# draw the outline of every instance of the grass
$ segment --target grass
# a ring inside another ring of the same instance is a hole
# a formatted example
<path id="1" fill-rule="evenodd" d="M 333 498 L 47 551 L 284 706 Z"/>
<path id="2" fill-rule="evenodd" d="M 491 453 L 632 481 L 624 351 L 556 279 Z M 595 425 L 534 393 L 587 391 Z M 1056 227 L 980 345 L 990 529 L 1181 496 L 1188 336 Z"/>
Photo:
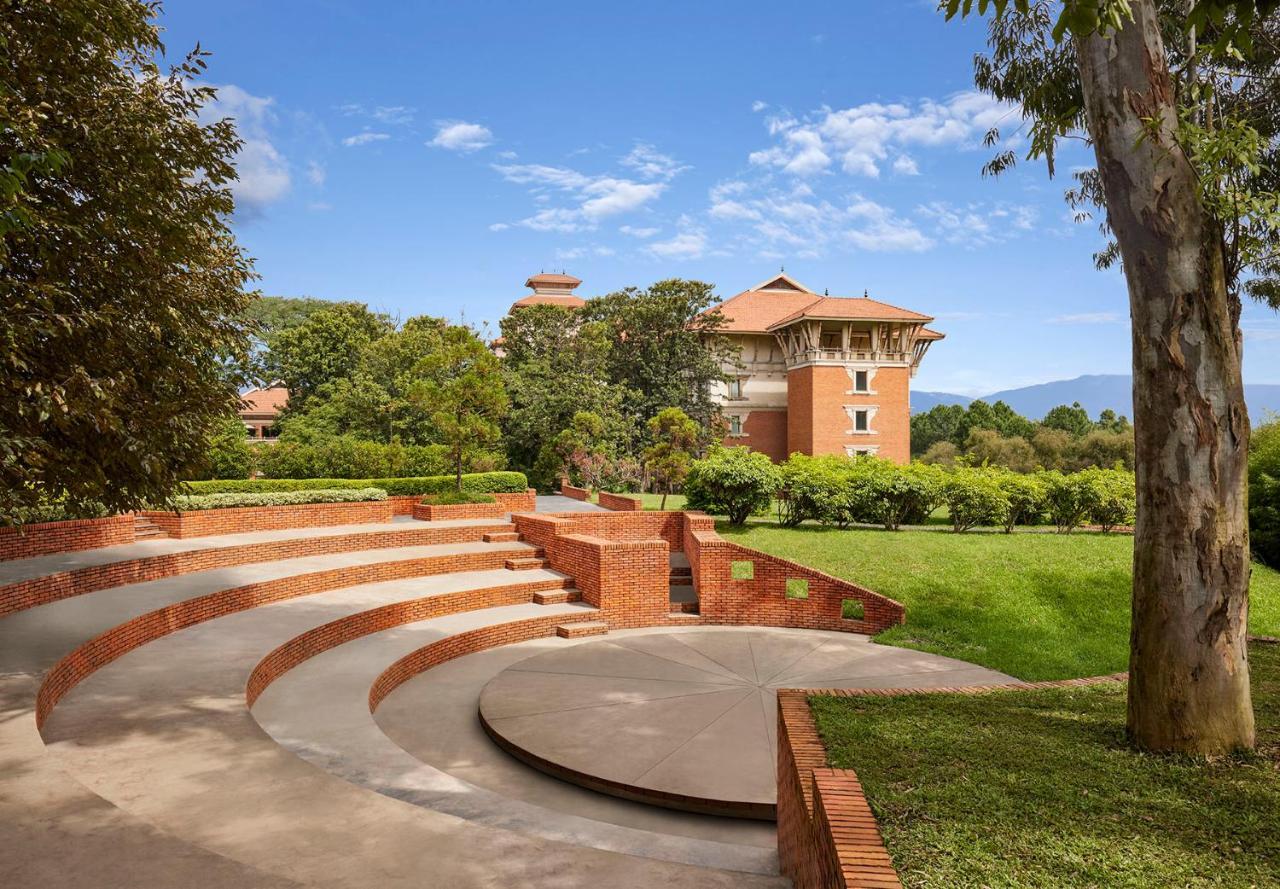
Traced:
<path id="1" fill-rule="evenodd" d="M 643 509 L 656 511 L 661 508 L 662 495 L 651 493 L 629 493 L 625 496 L 638 497 L 642 500 Z M 667 498 L 666 508 L 668 511 L 684 509 L 686 500 L 684 494 L 669 494 Z M 598 495 L 593 493 L 590 501 L 598 503 Z"/>
<path id="2" fill-rule="evenodd" d="M 811 526 L 789 529 L 761 521 L 739 529 L 720 524 L 719 531 L 725 538 L 856 582 L 905 604 L 908 622 L 879 635 L 877 641 L 946 655 L 986 666 L 1028 680 L 1058 679 L 1111 673 L 1127 669 L 1132 548 L 1132 536 L 1076 532 L 1070 536 L 1039 532 L 955 534 L 949 531 L 924 529 L 894 533 L 867 529 L 838 530 Z M 1280 573 L 1255 565 L 1252 579 L 1250 626 L 1254 633 L 1280 636 Z"/>
<path id="3" fill-rule="evenodd" d="M 1124 744 L 1125 694 L 1121 685 L 967 696 L 939 695 L 860 699 L 816 697 L 811 700 L 831 765 L 856 769 L 905 885 L 915 887 L 1259 887 L 1280 885 L 1280 645 L 1251 645 L 1252 684 L 1259 739 L 1258 754 L 1210 761 L 1139 754 Z"/>

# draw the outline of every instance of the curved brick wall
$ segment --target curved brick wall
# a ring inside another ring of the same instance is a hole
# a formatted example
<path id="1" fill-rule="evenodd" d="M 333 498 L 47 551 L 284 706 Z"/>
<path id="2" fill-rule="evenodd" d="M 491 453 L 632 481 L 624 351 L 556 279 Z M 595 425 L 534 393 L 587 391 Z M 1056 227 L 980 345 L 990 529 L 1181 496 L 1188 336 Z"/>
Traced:
<path id="1" fill-rule="evenodd" d="M 132 514 L 100 518 L 31 524 L 19 527 L 0 527 L 0 562 L 62 552 L 74 551 L 132 543 L 135 539 L 135 522 Z"/>
<path id="2" fill-rule="evenodd" d="M 402 684 L 417 675 L 452 659 L 493 648 L 553 635 L 559 625 L 596 620 L 599 616 L 585 611 L 582 615 L 551 615 L 482 627 L 444 638 L 404 656 L 381 673 L 370 689 L 369 706 L 371 713 L 393 691 Z"/>
<path id="3" fill-rule="evenodd" d="M 261 506 L 175 512 L 149 511 L 142 513 L 170 537 L 184 538 L 292 528 L 333 526 L 350 524 L 390 522 L 397 505 L 389 500 L 359 502 L 299 504 L 280 506 Z"/>
<path id="4" fill-rule="evenodd" d="M 639 511 L 643 509 L 643 503 L 640 497 L 630 495 L 609 493 L 601 490 L 598 495 L 599 505 L 607 509 L 615 511 Z"/>
<path id="5" fill-rule="evenodd" d="M 560 493 L 565 496 L 581 501 L 590 501 L 590 490 L 570 485 L 567 481 L 562 480 L 560 484 Z"/>
<path id="6" fill-rule="evenodd" d="M 571 581 L 565 579 L 535 581 L 523 584 L 473 589 L 397 602 L 343 617 L 314 628 L 292 639 L 270 652 L 255 666 L 246 685 L 246 699 L 251 708 L 265 689 L 284 674 L 310 658 L 355 639 L 394 627 L 451 614 L 494 607 L 527 604 L 536 592 L 571 588 Z"/>
<path id="7" fill-rule="evenodd" d="M 65 656 L 48 672 L 38 692 L 36 710 L 37 727 L 41 726 L 59 700 L 86 677 L 132 650 L 177 631 L 212 619 L 274 602 L 342 587 L 445 573 L 500 569 L 512 551 L 496 548 L 491 551 L 434 556 L 346 567 L 297 575 L 226 589 L 173 604 L 136 617 L 93 638 Z"/>
<path id="8" fill-rule="evenodd" d="M 530 489 L 524 492 L 514 493 L 496 493 L 491 495 L 496 502 L 490 503 L 456 504 L 445 504 L 439 505 L 428 502 L 421 502 L 413 505 L 411 512 L 415 519 L 430 521 L 502 517 L 511 512 L 533 512 L 536 508 L 536 490 Z"/>
<path id="9" fill-rule="evenodd" d="M 0 587 L 0 617 L 22 610 L 106 588 L 149 581 L 186 573 L 315 555 L 397 547 L 480 541 L 484 533 L 509 531 L 512 525 L 496 520 L 492 525 L 447 528 L 409 527 L 404 530 L 359 532 L 310 538 L 298 538 L 225 547 L 213 547 L 112 562 L 38 577 Z"/>

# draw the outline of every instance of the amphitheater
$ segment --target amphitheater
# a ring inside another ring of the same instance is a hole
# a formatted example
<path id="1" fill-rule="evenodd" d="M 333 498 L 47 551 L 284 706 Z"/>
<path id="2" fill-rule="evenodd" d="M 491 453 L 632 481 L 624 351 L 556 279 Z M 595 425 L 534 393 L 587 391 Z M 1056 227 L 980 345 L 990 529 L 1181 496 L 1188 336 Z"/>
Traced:
<path id="1" fill-rule="evenodd" d="M 422 520 L 408 513 L 355 521 L 336 507 L 310 508 L 304 528 L 288 518 L 229 520 L 199 536 L 167 536 L 147 517 L 121 517 L 112 525 L 124 538 L 63 539 L 0 563 L 0 885 L 54 887 L 640 887 L 792 886 L 787 856 L 817 856 L 815 842 L 844 850 L 829 885 L 897 885 L 864 801 L 825 766 L 811 726 L 776 700 L 804 700 L 788 689 L 953 687 L 1007 682 L 1009 677 L 946 658 L 872 644 L 867 635 L 904 619 L 902 606 L 874 592 L 721 539 L 709 518 L 693 512 L 644 512 L 606 497 L 610 510 L 566 496 L 532 497 L 501 515 Z"/>

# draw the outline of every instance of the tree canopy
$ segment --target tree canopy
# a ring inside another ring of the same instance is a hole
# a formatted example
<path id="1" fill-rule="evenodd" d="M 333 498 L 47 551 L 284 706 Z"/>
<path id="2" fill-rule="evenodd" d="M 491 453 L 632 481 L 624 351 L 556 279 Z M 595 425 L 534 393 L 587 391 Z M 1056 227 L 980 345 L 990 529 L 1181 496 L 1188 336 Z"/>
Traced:
<path id="1" fill-rule="evenodd" d="M 231 233 L 233 161 L 240 144 L 231 120 L 201 121 L 216 92 L 202 83 L 204 54 L 196 51 L 165 72 L 157 64 L 162 48 L 155 5 L 137 0 L 68 0 L 54 4 L 16 0 L 0 8 L 0 271 L 6 307 L 0 322 L 0 520 L 11 521 L 39 501 L 62 500 L 72 512 L 99 504 L 113 510 L 128 510 L 170 499 L 185 468 L 203 459 L 208 438 L 236 404 L 237 381 L 229 368 L 243 367 L 248 339 L 244 320 L 251 266 Z"/>

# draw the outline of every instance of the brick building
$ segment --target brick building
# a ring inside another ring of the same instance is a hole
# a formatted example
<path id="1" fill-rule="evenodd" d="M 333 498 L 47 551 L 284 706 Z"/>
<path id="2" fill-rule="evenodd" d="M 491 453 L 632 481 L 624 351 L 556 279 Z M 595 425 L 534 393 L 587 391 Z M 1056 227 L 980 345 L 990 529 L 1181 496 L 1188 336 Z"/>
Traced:
<path id="1" fill-rule="evenodd" d="M 282 386 L 276 385 L 265 388 L 254 388 L 240 395 L 244 406 L 238 411 L 239 416 L 246 428 L 246 433 L 250 438 L 261 439 L 274 439 L 276 435 L 275 424 L 288 399 L 288 391 Z"/>
<path id="2" fill-rule="evenodd" d="M 781 461 L 794 451 L 809 454 L 872 454 L 904 464 L 910 457 L 910 380 L 931 343 L 944 337 L 925 326 L 932 317 L 867 298 L 832 297 L 815 293 L 783 273 L 718 305 L 726 321 L 722 331 L 739 349 L 738 363 L 724 366 L 732 380 L 717 391 L 729 428 L 725 444 L 745 445 Z"/>

